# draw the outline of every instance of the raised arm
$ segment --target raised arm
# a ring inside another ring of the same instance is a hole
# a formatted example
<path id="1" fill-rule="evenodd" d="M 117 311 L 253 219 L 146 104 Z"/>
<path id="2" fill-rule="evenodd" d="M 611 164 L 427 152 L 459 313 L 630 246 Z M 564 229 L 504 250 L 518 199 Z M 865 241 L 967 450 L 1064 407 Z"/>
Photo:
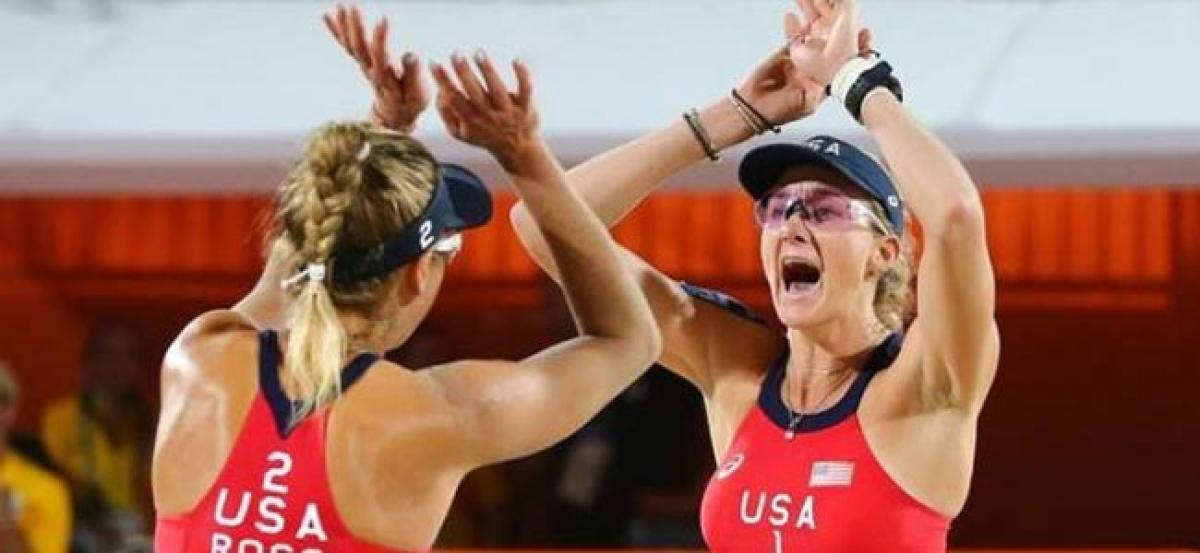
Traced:
<path id="1" fill-rule="evenodd" d="M 687 379 L 707 394 L 712 390 L 722 368 L 732 366 L 726 359 L 740 358 L 741 353 L 714 344 L 733 345 L 750 342 L 749 348 L 762 350 L 761 344 L 779 340 L 765 326 L 752 323 L 706 301 L 697 301 L 675 280 L 664 274 L 630 252 L 622 250 L 624 259 L 649 302 L 663 336 L 662 364 Z M 673 123 L 582 163 L 568 173 L 568 181 L 607 226 L 613 226 L 670 176 L 689 166 L 705 159 L 705 151 L 681 117 Z M 776 51 L 760 64 L 738 88 L 740 95 L 773 124 L 783 124 L 810 114 L 824 97 L 822 88 L 797 76 L 789 59 L 782 51 Z M 724 97 L 699 110 L 699 120 L 710 136 L 715 149 L 721 150 L 754 136 L 754 130 L 733 104 L 730 97 Z M 515 229 L 532 257 L 552 277 L 558 280 L 559 270 L 547 253 L 547 247 L 523 204 L 517 204 L 510 215 Z M 739 338 L 718 340 L 719 336 Z"/>
<path id="2" fill-rule="evenodd" d="M 512 184 L 546 241 L 549 254 L 561 270 L 561 286 L 581 336 L 554 346 L 518 363 L 467 361 L 433 369 L 450 406 L 462 413 L 461 450 L 468 465 L 480 465 L 525 455 L 549 446 L 575 431 L 646 370 L 658 356 L 661 343 L 646 302 L 623 267 L 605 228 L 573 190 L 566 186 L 565 175 L 538 131 L 538 116 L 532 100 L 532 82 L 527 68 L 520 61 L 513 64 L 518 84 L 517 93 L 510 93 L 486 56 L 480 51 L 475 57 L 481 80 L 464 57 L 455 56 L 452 63 L 454 77 L 441 65 L 432 68 L 439 89 L 438 108 L 451 136 L 489 150 L 510 176 Z"/>
<path id="3" fill-rule="evenodd" d="M 995 301 L 994 276 L 987 249 L 983 208 L 977 187 L 959 160 L 942 141 L 915 119 L 887 88 L 879 87 L 868 93 L 862 104 L 862 121 L 879 146 L 906 204 L 921 225 L 924 235 L 924 248 L 918 271 L 918 314 L 911 334 L 921 341 L 923 380 L 936 401 L 958 407 L 979 409 L 994 378 L 999 349 L 999 337 L 994 319 Z M 816 28 L 803 41 L 792 41 L 792 60 L 807 73 L 829 81 L 841 66 L 857 54 L 852 38 L 861 35 L 857 0 L 807 0 L 803 2 Z"/>
<path id="4" fill-rule="evenodd" d="M 926 362 L 923 366 L 936 398 L 955 406 L 973 409 L 980 407 L 993 381 L 999 354 L 999 336 L 995 320 L 995 279 L 987 248 L 983 208 L 978 191 L 962 164 L 940 140 L 910 114 L 890 92 L 884 90 L 868 96 L 863 105 L 863 120 L 891 168 L 898 186 L 924 231 L 924 248 L 918 271 L 918 315 L 914 323 L 923 340 Z"/>
<path id="5" fill-rule="evenodd" d="M 373 123 L 406 133 L 412 133 L 418 119 L 431 102 L 429 88 L 421 70 L 419 57 L 414 52 L 405 52 L 398 63 L 391 55 L 388 44 L 389 24 L 386 18 L 381 18 L 372 29 L 368 38 L 361 13 L 356 6 L 338 6 L 334 11 L 323 14 L 323 21 L 331 36 L 356 61 L 374 92 L 374 100 L 368 118 Z M 293 252 L 287 243 L 273 242 L 268 245 L 265 267 L 252 290 L 231 308 L 259 328 L 282 328 L 288 324 L 290 298 L 279 285 L 289 272 L 288 260 Z"/>

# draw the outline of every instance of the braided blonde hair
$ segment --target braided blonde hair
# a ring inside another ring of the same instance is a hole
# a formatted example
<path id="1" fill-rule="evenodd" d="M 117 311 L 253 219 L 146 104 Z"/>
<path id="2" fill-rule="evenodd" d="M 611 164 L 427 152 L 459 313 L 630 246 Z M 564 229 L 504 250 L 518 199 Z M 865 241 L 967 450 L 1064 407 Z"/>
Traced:
<path id="1" fill-rule="evenodd" d="M 299 402 L 293 421 L 328 403 L 340 393 L 340 371 L 351 346 L 338 315 L 341 308 L 368 309 L 379 300 L 387 276 L 350 284 L 332 281 L 333 264 L 339 251 L 371 248 L 395 236 L 423 211 L 433 192 L 437 169 L 436 161 L 422 144 L 407 136 L 355 122 L 326 124 L 310 135 L 305 144 L 302 158 L 293 168 L 279 190 L 276 211 L 277 241 L 287 240 L 293 253 L 288 265 L 298 269 L 315 263 L 326 267 L 326 278 L 312 275 L 290 291 L 296 295 L 286 352 L 287 377 Z"/>

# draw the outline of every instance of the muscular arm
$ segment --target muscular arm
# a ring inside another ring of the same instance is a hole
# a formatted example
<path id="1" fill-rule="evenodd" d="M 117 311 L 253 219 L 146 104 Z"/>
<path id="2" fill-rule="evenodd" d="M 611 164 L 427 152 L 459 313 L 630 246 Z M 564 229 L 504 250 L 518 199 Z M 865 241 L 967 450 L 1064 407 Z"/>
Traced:
<path id="1" fill-rule="evenodd" d="M 615 225 L 666 179 L 685 168 L 704 159 L 704 153 L 685 122 L 679 120 L 664 128 L 645 135 L 576 166 L 568 174 L 568 182 L 607 227 Z M 719 309 L 697 302 L 686 293 L 677 281 L 664 274 L 633 253 L 621 248 L 624 266 L 630 271 L 648 301 L 663 339 L 662 364 L 691 382 L 706 394 L 711 391 L 715 380 L 714 367 L 726 366 L 713 358 L 719 354 L 709 336 L 718 331 L 727 335 L 750 334 L 762 339 L 769 333 L 765 328 L 732 316 Z M 730 104 L 722 99 L 701 110 L 701 119 L 718 149 L 741 142 L 750 136 L 750 130 Z M 525 205 L 519 202 L 511 211 L 510 217 L 515 230 L 531 256 L 546 273 L 556 280 L 561 278 L 560 271 L 549 254 L 546 242 L 535 226 Z"/>
<path id="2" fill-rule="evenodd" d="M 433 376 L 441 382 L 450 406 L 463 413 L 463 451 L 472 467 L 527 455 L 554 444 L 574 432 L 648 368 L 657 356 L 659 341 L 644 300 L 620 266 L 618 255 L 599 222 L 587 214 L 585 206 L 563 183 L 561 170 L 544 149 L 539 176 L 547 181 L 520 195 L 530 204 L 547 236 L 548 252 L 563 269 L 561 285 L 581 336 L 555 345 L 520 362 L 488 361 L 466 361 L 433 369 Z M 514 182 L 527 178 L 514 175 Z M 514 184 L 521 191 L 524 184 Z"/>
<path id="3" fill-rule="evenodd" d="M 677 282 L 628 251 L 622 252 L 626 268 L 633 274 L 650 305 L 663 336 L 662 364 L 698 387 L 706 395 L 710 395 L 715 385 L 736 363 L 727 362 L 746 352 L 739 344 L 754 347 L 778 343 L 778 336 L 763 326 L 748 321 L 703 301 L 694 301 Z M 602 154 L 570 170 L 568 180 L 607 227 L 615 224 L 671 175 L 703 159 L 705 153 L 681 117 L 669 125 Z M 770 53 L 737 88 L 742 96 L 772 123 L 784 124 L 810 115 L 824 98 L 823 87 L 800 74 L 787 56 L 778 51 Z M 716 149 L 721 150 L 750 138 L 752 130 L 726 97 L 699 110 L 700 119 Z M 547 255 L 544 240 L 533 226 L 524 206 L 519 204 L 510 212 L 513 225 L 529 253 L 551 277 L 558 279 L 558 269 Z"/>
<path id="4" fill-rule="evenodd" d="M 434 369 L 433 375 L 442 385 L 446 399 L 461 421 L 462 454 L 467 465 L 478 466 L 526 455 L 555 443 L 579 427 L 643 373 L 659 355 L 660 340 L 645 300 L 620 262 L 619 253 L 605 229 L 574 190 L 567 186 L 565 174 L 537 130 L 538 118 L 532 103 L 532 82 L 525 66 L 514 64 L 519 85 L 517 94 L 509 94 L 489 61 L 480 56 L 476 61 L 485 83 L 479 82 L 464 58 L 454 59 L 454 69 L 463 88 L 459 89 L 440 66 L 433 71 L 440 87 L 439 109 L 453 137 L 489 149 L 509 174 L 513 186 L 545 241 L 548 254 L 560 269 L 560 286 L 581 335 L 517 363 L 469 361 Z"/>
<path id="5" fill-rule="evenodd" d="M 993 380 L 998 359 L 999 339 L 994 317 L 995 303 L 995 282 L 986 242 L 982 203 L 975 185 L 960 162 L 940 140 L 913 118 L 891 93 L 880 89 L 869 96 L 863 106 L 863 121 L 879 146 L 910 209 L 924 230 L 924 249 L 918 272 L 918 315 L 915 323 L 923 337 L 923 374 L 927 390 L 935 401 L 959 407 L 977 409 L 982 403 Z"/>

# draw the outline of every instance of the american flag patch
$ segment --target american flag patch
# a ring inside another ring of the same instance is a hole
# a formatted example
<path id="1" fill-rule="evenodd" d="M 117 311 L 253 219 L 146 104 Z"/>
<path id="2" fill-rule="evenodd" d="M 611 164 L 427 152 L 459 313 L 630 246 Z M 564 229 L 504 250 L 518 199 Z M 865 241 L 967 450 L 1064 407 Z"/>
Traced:
<path id="1" fill-rule="evenodd" d="M 823 461 L 813 463 L 809 484 L 809 487 L 849 486 L 852 482 L 854 467 L 854 463 L 845 461 Z"/>

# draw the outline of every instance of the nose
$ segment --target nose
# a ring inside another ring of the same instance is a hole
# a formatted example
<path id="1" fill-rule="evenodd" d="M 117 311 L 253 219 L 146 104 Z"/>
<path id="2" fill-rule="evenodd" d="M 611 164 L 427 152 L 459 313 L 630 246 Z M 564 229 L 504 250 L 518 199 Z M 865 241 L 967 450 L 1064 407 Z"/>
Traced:
<path id="1" fill-rule="evenodd" d="M 784 235 L 783 239 L 787 241 L 791 241 L 799 243 L 812 243 L 812 238 L 811 230 L 805 220 L 800 214 L 798 210 L 793 210 L 789 209 L 783 230 Z"/>
<path id="2" fill-rule="evenodd" d="M 785 209 L 783 231 L 785 240 L 793 240 L 803 242 L 807 242 L 811 240 L 811 230 L 808 226 L 805 216 L 805 207 L 803 203 L 799 201 L 794 201 Z"/>

